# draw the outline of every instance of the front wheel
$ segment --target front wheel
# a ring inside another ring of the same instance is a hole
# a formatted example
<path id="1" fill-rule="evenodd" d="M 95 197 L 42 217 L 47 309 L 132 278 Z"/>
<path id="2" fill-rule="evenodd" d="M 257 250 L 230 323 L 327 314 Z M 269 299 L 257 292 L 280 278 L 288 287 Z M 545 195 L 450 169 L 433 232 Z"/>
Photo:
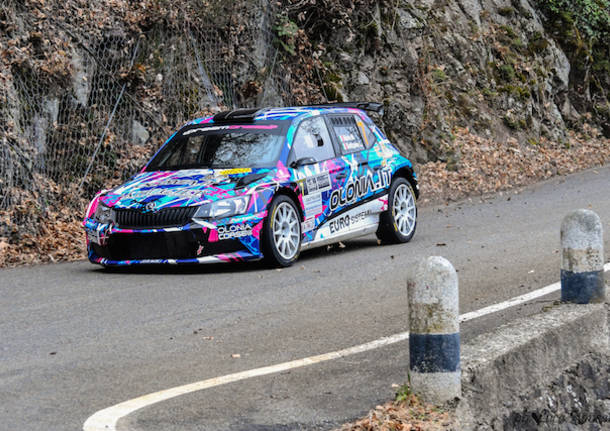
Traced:
<path id="1" fill-rule="evenodd" d="M 415 232 L 417 221 L 417 214 L 416 199 L 411 184 L 404 178 L 398 177 L 393 180 L 388 196 L 388 210 L 380 215 L 380 223 L 377 232 L 377 237 L 382 241 L 388 243 L 404 243 L 411 240 Z"/>
<path id="2" fill-rule="evenodd" d="M 291 265 L 298 257 L 300 251 L 301 241 L 301 226 L 299 214 L 293 200 L 284 195 L 279 195 L 274 198 L 268 212 L 268 216 L 263 227 L 263 252 L 265 260 L 272 266 L 276 266 L 286 267 Z"/>

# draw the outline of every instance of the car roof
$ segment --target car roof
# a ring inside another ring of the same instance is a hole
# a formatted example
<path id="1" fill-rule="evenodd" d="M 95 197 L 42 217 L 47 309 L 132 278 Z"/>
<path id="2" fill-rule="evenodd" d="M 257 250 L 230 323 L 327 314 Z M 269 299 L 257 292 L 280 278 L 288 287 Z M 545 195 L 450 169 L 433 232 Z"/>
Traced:
<path id="1" fill-rule="evenodd" d="M 319 114 L 332 113 L 346 113 L 350 112 L 355 113 L 362 113 L 361 109 L 338 107 L 321 107 L 310 106 L 306 107 L 271 108 L 260 112 L 253 120 L 284 120 L 293 119 L 310 114 L 314 114 L 319 113 Z"/>
<path id="2" fill-rule="evenodd" d="M 368 109 L 380 112 L 383 105 L 375 103 L 363 102 L 356 102 L 352 103 L 343 103 L 320 105 L 285 107 L 276 107 L 256 109 L 245 109 L 222 112 L 212 116 L 199 118 L 188 122 L 185 126 L 194 124 L 215 123 L 234 123 L 271 120 L 293 120 L 299 117 L 319 114 L 332 113 L 349 113 L 364 114 L 363 109 Z"/>

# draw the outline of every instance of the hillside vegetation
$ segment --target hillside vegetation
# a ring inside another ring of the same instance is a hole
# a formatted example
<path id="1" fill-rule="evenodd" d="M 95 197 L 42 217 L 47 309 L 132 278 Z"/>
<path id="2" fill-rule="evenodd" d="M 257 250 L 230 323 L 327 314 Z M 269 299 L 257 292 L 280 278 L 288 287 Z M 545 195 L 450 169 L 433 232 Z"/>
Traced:
<path id="1" fill-rule="evenodd" d="M 610 4 L 608 0 L 433 0 L 419 1 L 391 0 L 191 0 L 177 4 L 166 0 L 109 0 L 95 3 L 83 0 L 5 0 L 0 7 L 0 265 L 84 257 L 84 238 L 79 226 L 88 199 L 101 188 L 116 184 L 133 174 L 174 129 L 190 118 L 233 107 L 306 104 L 327 101 L 375 100 L 385 103 L 385 115 L 377 119 L 393 142 L 418 165 L 424 202 L 508 189 L 559 174 L 606 163 L 610 160 L 610 36 Z"/>

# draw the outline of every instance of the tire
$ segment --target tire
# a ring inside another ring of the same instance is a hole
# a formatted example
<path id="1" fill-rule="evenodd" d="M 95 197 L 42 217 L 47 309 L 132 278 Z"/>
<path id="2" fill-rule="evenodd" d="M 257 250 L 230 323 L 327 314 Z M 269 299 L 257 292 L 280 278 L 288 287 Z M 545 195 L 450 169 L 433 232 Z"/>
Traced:
<path id="1" fill-rule="evenodd" d="M 392 182 L 388 196 L 388 210 L 384 212 L 380 215 L 380 222 L 376 235 L 382 242 L 392 244 L 405 243 L 411 240 L 415 233 L 417 222 L 417 211 L 416 198 L 411 185 L 405 178 L 400 177 L 396 177 Z"/>
<path id="2" fill-rule="evenodd" d="M 264 258 L 269 265 L 273 267 L 287 267 L 293 264 L 297 260 L 300 250 L 302 237 L 301 228 L 301 221 L 298 210 L 293 200 L 284 195 L 277 195 L 273 200 L 269 208 L 268 215 L 263 226 L 262 239 L 262 247 Z"/>

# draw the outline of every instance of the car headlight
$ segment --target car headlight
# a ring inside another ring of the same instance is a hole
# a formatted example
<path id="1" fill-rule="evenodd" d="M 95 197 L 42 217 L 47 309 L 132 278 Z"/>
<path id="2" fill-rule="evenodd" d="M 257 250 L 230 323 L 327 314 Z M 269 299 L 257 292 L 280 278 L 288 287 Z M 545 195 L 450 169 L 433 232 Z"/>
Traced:
<path id="1" fill-rule="evenodd" d="M 113 213 L 113 209 L 99 202 L 95 212 L 94 217 L 99 223 L 105 224 L 110 223 L 114 221 Z"/>
<path id="2" fill-rule="evenodd" d="M 201 205 L 198 209 L 193 218 L 213 218 L 215 219 L 231 217 L 231 216 L 243 214 L 247 211 L 250 199 L 249 195 L 239 197 L 221 200 Z"/>

